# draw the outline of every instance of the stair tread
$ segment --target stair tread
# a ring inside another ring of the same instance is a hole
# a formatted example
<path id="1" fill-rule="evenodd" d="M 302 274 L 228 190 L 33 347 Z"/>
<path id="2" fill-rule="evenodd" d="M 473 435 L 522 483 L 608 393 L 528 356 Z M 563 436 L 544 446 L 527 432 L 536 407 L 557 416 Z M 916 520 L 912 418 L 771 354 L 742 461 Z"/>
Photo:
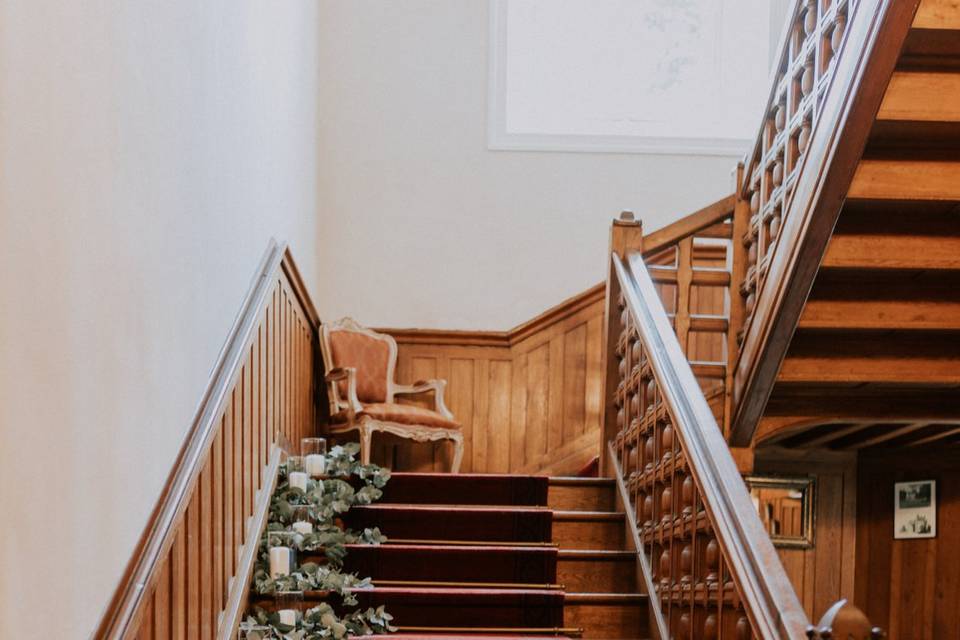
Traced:
<path id="1" fill-rule="evenodd" d="M 592 604 L 621 603 L 635 603 L 648 600 L 648 595 L 640 593 L 566 593 L 565 598 L 566 602 L 572 604 Z"/>
<path id="2" fill-rule="evenodd" d="M 623 561 L 634 560 L 636 553 L 628 550 L 583 549 L 558 549 L 558 560 L 570 559 L 581 560 L 588 560 L 590 559 Z"/>
<path id="3" fill-rule="evenodd" d="M 350 510 L 405 510 L 428 511 L 457 511 L 480 512 L 529 512 L 538 513 L 552 510 L 545 506 L 505 505 L 446 504 L 402 503 L 376 503 L 368 505 L 355 506 Z"/>
<path id="4" fill-rule="evenodd" d="M 623 519 L 625 516 L 625 512 L 591 511 L 578 511 L 554 510 L 553 513 L 554 520 L 579 520 L 577 521 L 591 520 L 610 521 Z"/>
<path id="5" fill-rule="evenodd" d="M 553 476 L 549 478 L 549 486 L 584 486 L 615 487 L 615 479 L 605 477 L 601 478 L 595 477 L 563 476 Z"/>

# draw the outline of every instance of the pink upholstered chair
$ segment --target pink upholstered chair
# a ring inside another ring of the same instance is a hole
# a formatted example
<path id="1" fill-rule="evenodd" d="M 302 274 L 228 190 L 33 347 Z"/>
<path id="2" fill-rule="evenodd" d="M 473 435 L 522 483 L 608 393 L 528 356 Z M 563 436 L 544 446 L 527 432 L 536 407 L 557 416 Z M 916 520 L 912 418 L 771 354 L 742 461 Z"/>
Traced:
<path id="1" fill-rule="evenodd" d="M 397 357 L 397 345 L 392 336 L 378 333 L 363 327 L 348 317 L 321 327 L 321 350 L 328 369 L 326 380 L 330 402 L 331 420 L 330 432 L 334 434 L 359 431 L 362 463 L 370 464 L 372 433 L 380 431 L 421 442 L 452 440 L 455 445 L 451 472 L 458 473 L 463 453 L 463 438 L 460 425 L 444 404 L 445 380 L 419 381 L 412 385 L 397 384 L 394 380 Z M 413 405 L 395 403 L 395 396 L 424 393 L 434 391 L 435 410 Z"/>

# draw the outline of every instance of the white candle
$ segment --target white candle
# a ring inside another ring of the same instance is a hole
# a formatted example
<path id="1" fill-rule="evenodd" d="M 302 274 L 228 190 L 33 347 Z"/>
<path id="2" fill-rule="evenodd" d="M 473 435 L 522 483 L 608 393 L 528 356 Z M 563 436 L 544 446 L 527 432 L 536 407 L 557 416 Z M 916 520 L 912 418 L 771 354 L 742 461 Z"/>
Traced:
<path id="1" fill-rule="evenodd" d="M 313 527 L 312 523 L 304 521 L 297 521 L 292 524 L 292 529 L 296 532 L 302 535 L 308 535 L 313 533 Z"/>
<path id="2" fill-rule="evenodd" d="M 310 454 L 305 457 L 305 462 L 304 462 L 306 471 L 309 475 L 315 477 L 323 475 L 325 472 L 325 456 L 318 454 Z"/>
<path id="3" fill-rule="evenodd" d="M 270 547 L 269 554 L 270 576 L 272 580 L 279 576 L 289 575 L 291 571 L 292 554 L 291 549 L 287 547 L 278 546 L 276 547 Z"/>
<path id="4" fill-rule="evenodd" d="M 305 492 L 306 492 L 308 475 L 306 473 L 297 471 L 299 472 L 290 472 L 288 476 L 288 483 L 290 488 L 298 488 Z"/>
<path id="5" fill-rule="evenodd" d="M 278 611 L 279 618 L 279 622 L 284 625 L 296 626 L 296 611 L 292 609 L 284 609 Z"/>

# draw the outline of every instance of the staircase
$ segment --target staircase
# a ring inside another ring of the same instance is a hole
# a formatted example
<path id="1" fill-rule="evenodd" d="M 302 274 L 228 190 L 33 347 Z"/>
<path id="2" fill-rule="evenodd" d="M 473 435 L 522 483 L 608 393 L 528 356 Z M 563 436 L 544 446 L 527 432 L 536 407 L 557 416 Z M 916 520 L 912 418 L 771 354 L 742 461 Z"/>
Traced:
<path id="1" fill-rule="evenodd" d="M 488 638 L 568 637 L 629 639 L 648 637 L 646 595 L 638 592 L 635 553 L 625 550 L 625 513 L 615 511 L 614 480 L 599 478 L 555 478 L 503 475 L 457 475 L 394 473 L 380 502 L 350 510 L 347 524 L 355 529 L 377 526 L 390 538 L 384 546 L 350 545 L 344 570 L 372 577 L 374 588 L 359 594 L 361 607 L 386 605 L 400 631 L 391 638 L 439 639 L 468 636 Z M 258 602 L 270 608 L 270 601 Z"/>

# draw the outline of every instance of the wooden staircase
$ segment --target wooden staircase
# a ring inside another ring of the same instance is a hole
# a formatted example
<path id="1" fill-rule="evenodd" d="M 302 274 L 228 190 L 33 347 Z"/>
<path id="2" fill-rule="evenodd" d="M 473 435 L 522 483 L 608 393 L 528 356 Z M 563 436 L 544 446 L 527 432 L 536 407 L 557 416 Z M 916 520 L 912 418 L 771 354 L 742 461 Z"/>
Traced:
<path id="1" fill-rule="evenodd" d="M 373 579 L 373 589 L 357 592 L 362 607 L 385 605 L 399 628 L 398 638 L 482 637 L 486 638 L 567 637 L 632 639 L 649 637 L 647 597 L 638 591 L 636 554 L 624 548 L 625 513 L 615 511 L 613 479 L 515 476 L 394 473 L 381 502 L 365 507 L 355 507 L 348 515 L 348 524 L 355 528 L 377 526 L 391 539 L 384 546 L 350 545 L 344 569 Z M 259 598 L 258 603 L 270 608 L 271 600 Z"/>

